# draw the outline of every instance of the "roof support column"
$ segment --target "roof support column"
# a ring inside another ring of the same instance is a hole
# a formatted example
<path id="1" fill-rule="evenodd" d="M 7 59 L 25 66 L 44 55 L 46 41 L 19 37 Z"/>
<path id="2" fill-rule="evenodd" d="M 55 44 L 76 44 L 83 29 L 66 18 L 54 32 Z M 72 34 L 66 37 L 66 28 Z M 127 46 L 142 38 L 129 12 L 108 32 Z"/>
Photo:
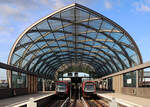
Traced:
<path id="1" fill-rule="evenodd" d="M 43 87 L 42 91 L 45 92 L 45 79 L 42 79 L 42 83 Z"/>
<path id="2" fill-rule="evenodd" d="M 139 73 L 137 69 L 136 71 L 136 88 L 138 88 L 139 84 Z"/>
<path id="3" fill-rule="evenodd" d="M 11 88 L 12 88 L 12 71 L 11 70 L 7 70 L 7 75 L 8 87 Z"/>

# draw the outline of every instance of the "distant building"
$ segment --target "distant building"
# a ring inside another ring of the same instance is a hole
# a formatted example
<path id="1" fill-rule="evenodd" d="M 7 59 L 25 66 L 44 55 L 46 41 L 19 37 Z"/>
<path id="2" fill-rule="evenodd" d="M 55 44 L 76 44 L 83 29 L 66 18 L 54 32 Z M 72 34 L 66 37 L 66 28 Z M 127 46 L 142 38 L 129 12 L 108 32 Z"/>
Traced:
<path id="1" fill-rule="evenodd" d="M 6 80 L 0 80 L 0 88 L 8 88 L 8 81 Z"/>
<path id="2" fill-rule="evenodd" d="M 0 80 L 0 84 L 4 84 L 8 83 L 7 80 Z"/>

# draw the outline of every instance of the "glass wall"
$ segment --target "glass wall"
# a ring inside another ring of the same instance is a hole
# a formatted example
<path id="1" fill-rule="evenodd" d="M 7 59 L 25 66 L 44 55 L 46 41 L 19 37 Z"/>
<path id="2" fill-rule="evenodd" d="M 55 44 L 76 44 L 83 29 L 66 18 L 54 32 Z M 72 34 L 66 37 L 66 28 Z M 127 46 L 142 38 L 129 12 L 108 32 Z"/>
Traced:
<path id="1" fill-rule="evenodd" d="M 46 89 L 44 90 L 48 91 L 51 90 L 51 80 L 47 79 L 45 81 L 45 87 Z"/>
<path id="2" fill-rule="evenodd" d="M 102 84 L 102 89 L 104 89 L 104 90 L 108 87 L 106 86 L 107 84 L 107 80 L 105 79 L 103 79 Z"/>
<path id="3" fill-rule="evenodd" d="M 17 73 L 19 72 L 12 71 L 12 88 L 27 88 L 27 75 L 22 73 Z"/>
<path id="4" fill-rule="evenodd" d="M 8 83 L 7 78 L 6 69 L 4 69 L 0 68 L 0 88 L 8 88 Z"/>
<path id="5" fill-rule="evenodd" d="M 124 87 L 136 87 L 136 71 L 132 71 L 134 72 L 125 73 L 123 76 L 123 83 Z"/>
<path id="6" fill-rule="evenodd" d="M 147 68 L 139 70 L 139 87 L 150 87 L 150 68 Z"/>
<path id="7" fill-rule="evenodd" d="M 42 80 L 42 78 L 38 78 L 38 91 L 42 91 L 43 87 Z"/>
<path id="8" fill-rule="evenodd" d="M 108 78 L 107 82 L 108 80 L 108 90 L 112 90 L 113 88 L 112 82 L 113 84 L 112 80 L 113 82 L 112 77 L 111 77 L 109 78 Z"/>

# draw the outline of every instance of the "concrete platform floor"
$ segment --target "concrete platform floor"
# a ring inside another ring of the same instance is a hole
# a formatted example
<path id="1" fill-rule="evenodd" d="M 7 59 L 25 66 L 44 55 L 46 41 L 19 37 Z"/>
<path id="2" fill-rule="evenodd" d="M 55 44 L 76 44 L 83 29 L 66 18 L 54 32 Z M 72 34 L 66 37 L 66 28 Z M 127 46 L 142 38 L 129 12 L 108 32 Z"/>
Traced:
<path id="1" fill-rule="evenodd" d="M 34 100 L 38 100 L 43 98 L 41 97 L 49 96 L 54 94 L 54 91 L 47 91 L 43 92 L 39 92 L 35 94 L 29 94 L 21 96 L 12 97 L 4 99 L 1 99 L 0 102 L 0 107 L 12 107 L 18 105 L 22 103 L 24 103 L 28 102 L 30 98 L 34 98 Z"/>
<path id="2" fill-rule="evenodd" d="M 114 99 L 118 102 L 125 103 L 131 105 L 133 105 L 133 107 L 150 107 L 150 99 L 149 98 L 145 98 L 133 96 L 123 94 L 119 93 L 98 93 L 96 94 L 107 99 L 109 99 L 116 98 Z"/>

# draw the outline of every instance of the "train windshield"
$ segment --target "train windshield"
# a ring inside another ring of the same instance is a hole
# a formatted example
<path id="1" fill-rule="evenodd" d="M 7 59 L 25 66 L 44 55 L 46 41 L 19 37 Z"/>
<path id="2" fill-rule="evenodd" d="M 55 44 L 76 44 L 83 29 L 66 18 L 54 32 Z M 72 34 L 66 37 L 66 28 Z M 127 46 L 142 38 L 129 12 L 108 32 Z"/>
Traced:
<path id="1" fill-rule="evenodd" d="M 56 84 L 56 90 L 59 91 L 65 91 L 66 89 L 66 84 L 62 82 L 60 82 Z"/>
<path id="2" fill-rule="evenodd" d="M 94 85 L 94 83 L 85 83 L 85 90 L 88 91 L 89 90 L 90 91 L 94 91 L 95 90 Z"/>

